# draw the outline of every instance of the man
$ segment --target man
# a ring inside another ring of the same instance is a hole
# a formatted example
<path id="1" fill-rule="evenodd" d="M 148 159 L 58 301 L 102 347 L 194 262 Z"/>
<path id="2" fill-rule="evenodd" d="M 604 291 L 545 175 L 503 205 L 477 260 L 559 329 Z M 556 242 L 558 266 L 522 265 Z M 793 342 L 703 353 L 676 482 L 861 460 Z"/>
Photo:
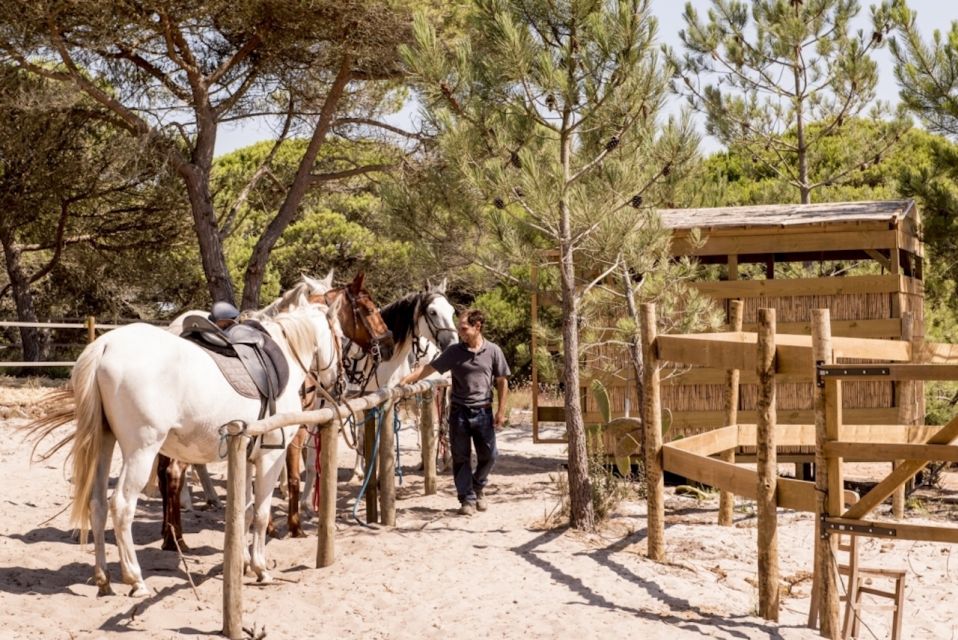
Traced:
<path id="1" fill-rule="evenodd" d="M 508 389 L 507 379 L 511 372 L 500 347 L 482 336 L 484 317 L 481 311 L 473 309 L 465 312 L 459 317 L 458 330 L 461 341 L 450 346 L 432 361 L 403 378 L 401 384 L 412 384 L 434 373 L 451 372 L 452 384 L 449 433 L 453 462 L 453 476 L 460 504 L 459 515 L 470 515 L 488 509 L 484 491 L 497 455 L 495 432 L 504 425 Z M 474 472 L 471 465 L 471 444 L 475 445 L 477 465 Z M 497 409 L 493 418 L 492 403 L 493 385 L 496 389 Z"/>

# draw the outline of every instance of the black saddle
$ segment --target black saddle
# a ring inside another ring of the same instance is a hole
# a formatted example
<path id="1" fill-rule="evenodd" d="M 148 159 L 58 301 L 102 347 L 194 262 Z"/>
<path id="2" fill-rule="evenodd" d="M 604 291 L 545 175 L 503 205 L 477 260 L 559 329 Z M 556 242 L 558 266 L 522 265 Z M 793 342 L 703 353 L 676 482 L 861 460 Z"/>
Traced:
<path id="1" fill-rule="evenodd" d="M 262 404 L 259 419 L 264 417 L 268 411 L 270 415 L 275 414 L 275 400 L 285 390 L 289 377 L 288 363 L 281 349 L 260 323 L 254 320 L 234 321 L 222 329 L 222 318 L 220 326 L 204 316 L 194 315 L 185 317 L 181 335 L 206 350 L 230 358 L 238 358 L 258 391 Z"/>

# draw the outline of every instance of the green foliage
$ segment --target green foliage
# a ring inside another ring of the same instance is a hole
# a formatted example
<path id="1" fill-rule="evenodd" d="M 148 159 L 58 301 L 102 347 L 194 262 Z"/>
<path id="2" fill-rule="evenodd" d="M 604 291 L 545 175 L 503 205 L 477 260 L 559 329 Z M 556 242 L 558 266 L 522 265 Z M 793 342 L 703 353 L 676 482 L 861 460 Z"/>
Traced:
<path id="1" fill-rule="evenodd" d="M 925 41 L 919 33 L 916 24 L 916 11 L 909 9 L 905 0 L 892 0 L 884 3 L 877 15 L 884 24 L 890 23 L 896 28 L 896 35 L 890 41 L 890 49 L 896 60 L 895 75 L 900 87 L 900 94 L 903 104 L 919 115 L 931 131 L 951 136 L 958 136 L 958 21 L 952 21 L 949 31 L 944 33 L 936 29 L 930 42 Z"/>
<path id="2" fill-rule="evenodd" d="M 757 0 L 749 5 L 733 0 L 714 0 L 706 19 L 701 18 L 690 2 L 685 6 L 686 29 L 679 33 L 686 50 L 683 57 L 667 51 L 676 71 L 674 89 L 688 96 L 692 106 L 707 116 L 706 130 L 731 148 L 738 148 L 746 158 L 780 183 L 753 194 L 766 200 L 810 202 L 811 193 L 839 183 L 894 145 L 907 126 L 902 120 L 883 120 L 884 110 L 880 105 L 871 115 L 876 134 L 865 138 L 845 138 L 841 154 L 827 154 L 833 163 L 824 162 L 820 148 L 822 140 L 844 130 L 845 122 L 864 113 L 874 97 L 878 70 L 869 54 L 883 42 L 881 29 L 869 35 L 849 32 L 849 22 L 860 10 L 855 0 L 820 0 L 784 3 L 778 0 Z M 815 197 L 826 202 L 829 196 L 821 192 Z M 818 123 L 817 128 L 805 128 L 808 123 Z M 714 77 L 716 84 L 705 84 Z"/>

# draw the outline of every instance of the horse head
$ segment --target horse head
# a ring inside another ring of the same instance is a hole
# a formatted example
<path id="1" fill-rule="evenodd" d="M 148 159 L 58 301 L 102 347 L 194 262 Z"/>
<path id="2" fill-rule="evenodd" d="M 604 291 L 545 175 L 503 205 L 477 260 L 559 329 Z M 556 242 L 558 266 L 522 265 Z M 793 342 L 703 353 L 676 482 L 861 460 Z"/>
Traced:
<path id="1" fill-rule="evenodd" d="M 368 354 L 378 354 L 383 360 L 391 359 L 395 345 L 393 335 L 380 314 L 378 306 L 364 286 L 365 272 L 359 272 L 350 284 L 327 291 L 322 298 L 328 303 L 337 300 L 343 301 L 339 315 L 339 319 L 344 335 Z"/>
<path id="2" fill-rule="evenodd" d="M 453 343 L 458 342 L 458 335 L 456 327 L 454 307 L 445 296 L 447 282 L 445 277 L 438 286 L 431 285 L 427 280 L 427 290 L 421 294 L 421 299 L 419 307 L 418 334 L 437 345 L 440 351 L 444 350 Z"/>

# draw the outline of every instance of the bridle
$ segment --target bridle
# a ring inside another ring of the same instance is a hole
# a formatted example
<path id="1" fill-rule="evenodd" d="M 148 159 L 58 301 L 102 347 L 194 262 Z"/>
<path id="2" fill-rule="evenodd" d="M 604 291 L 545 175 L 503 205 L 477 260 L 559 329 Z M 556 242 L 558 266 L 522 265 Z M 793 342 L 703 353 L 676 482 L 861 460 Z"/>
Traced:
<path id="1" fill-rule="evenodd" d="M 431 335 L 432 340 L 437 346 L 441 344 L 440 334 L 444 331 L 456 333 L 456 329 L 438 326 L 428 313 L 423 313 L 434 300 L 440 297 L 439 293 L 422 293 L 419 305 L 417 305 L 416 321 L 413 326 L 413 345 L 412 343 L 413 354 L 417 365 L 426 355 L 427 349 L 420 346 L 418 330 L 418 321 L 420 317 L 424 319 Z"/>

